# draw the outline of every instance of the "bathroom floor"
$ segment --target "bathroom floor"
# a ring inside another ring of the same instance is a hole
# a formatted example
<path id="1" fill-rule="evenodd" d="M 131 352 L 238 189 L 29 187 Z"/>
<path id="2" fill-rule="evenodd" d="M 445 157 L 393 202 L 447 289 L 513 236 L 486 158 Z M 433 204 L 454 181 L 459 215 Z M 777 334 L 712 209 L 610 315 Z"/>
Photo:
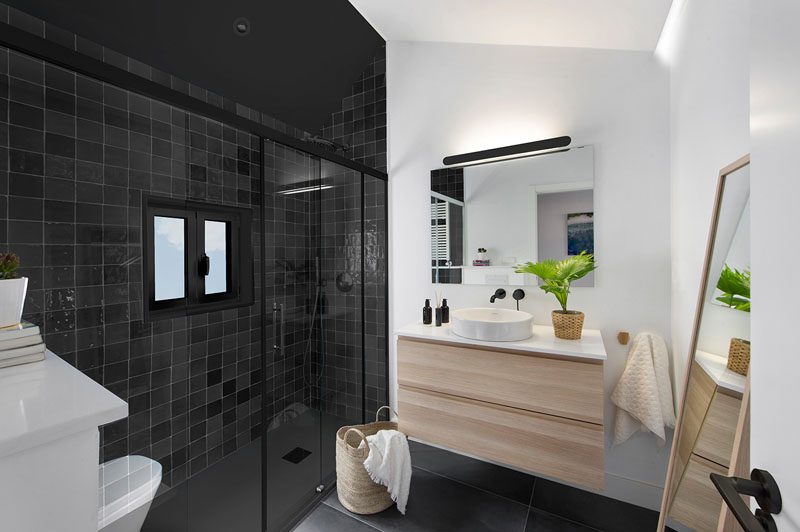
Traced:
<path id="1" fill-rule="evenodd" d="M 379 514 L 364 516 L 351 514 L 339 503 L 335 490 L 295 528 L 296 532 L 338 532 L 401 531 L 406 532 L 499 531 L 537 532 L 568 531 L 580 532 L 596 530 L 624 532 L 656 529 L 658 514 L 653 511 L 543 479 L 448 452 L 415 442 L 410 442 L 414 467 L 410 496 L 405 517 L 393 506 Z"/>

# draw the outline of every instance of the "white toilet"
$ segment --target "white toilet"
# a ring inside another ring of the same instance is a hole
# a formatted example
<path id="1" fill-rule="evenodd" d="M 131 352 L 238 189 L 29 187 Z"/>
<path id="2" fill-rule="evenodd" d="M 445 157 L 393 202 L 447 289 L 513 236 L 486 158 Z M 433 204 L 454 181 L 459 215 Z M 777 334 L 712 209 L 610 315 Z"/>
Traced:
<path id="1" fill-rule="evenodd" d="M 162 467 L 158 462 L 143 456 L 134 455 L 119 458 L 107 462 L 99 466 L 99 487 L 98 530 L 104 532 L 140 532 L 140 531 L 162 478 Z"/>

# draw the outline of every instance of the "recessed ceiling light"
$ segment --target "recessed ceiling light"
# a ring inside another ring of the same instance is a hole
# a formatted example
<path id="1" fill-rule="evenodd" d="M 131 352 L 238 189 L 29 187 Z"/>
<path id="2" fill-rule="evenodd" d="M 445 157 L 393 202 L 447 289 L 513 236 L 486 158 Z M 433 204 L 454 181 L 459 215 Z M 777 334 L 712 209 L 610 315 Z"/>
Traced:
<path id="1" fill-rule="evenodd" d="M 238 36 L 247 36 L 250 32 L 250 23 L 248 19 L 243 17 L 239 17 L 234 21 L 233 25 L 234 33 Z"/>

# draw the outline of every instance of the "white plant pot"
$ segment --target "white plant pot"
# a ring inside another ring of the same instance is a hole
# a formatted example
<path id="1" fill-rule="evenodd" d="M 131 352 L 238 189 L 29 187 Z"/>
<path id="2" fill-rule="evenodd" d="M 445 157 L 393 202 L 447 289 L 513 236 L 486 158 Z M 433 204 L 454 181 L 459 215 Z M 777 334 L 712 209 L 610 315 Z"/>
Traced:
<path id="1" fill-rule="evenodd" d="M 27 277 L 16 279 L 10 279 L 0 280 L 0 327 L 6 327 L 15 325 L 20 323 L 27 291 L 28 281 Z"/>

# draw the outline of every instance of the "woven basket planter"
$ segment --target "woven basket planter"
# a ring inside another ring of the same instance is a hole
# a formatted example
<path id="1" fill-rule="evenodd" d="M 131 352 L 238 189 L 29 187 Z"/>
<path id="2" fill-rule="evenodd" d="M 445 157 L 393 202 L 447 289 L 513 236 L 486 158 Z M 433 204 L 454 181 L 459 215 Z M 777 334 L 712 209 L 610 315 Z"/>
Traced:
<path id="1" fill-rule="evenodd" d="M 552 319 L 555 336 L 561 339 L 576 340 L 581 338 L 584 319 L 584 313 L 577 311 L 552 311 Z"/>
<path id="2" fill-rule="evenodd" d="M 397 430 L 397 423 L 389 421 L 382 422 L 377 420 L 382 409 L 390 407 L 384 405 L 376 413 L 376 422 L 366 424 L 341 427 L 336 434 L 336 458 L 337 494 L 340 502 L 350 512 L 365 515 L 378 513 L 388 508 L 394 503 L 386 487 L 376 483 L 371 479 L 363 464 L 369 453 L 366 437 L 375 434 L 381 430 Z M 363 440 L 364 446 L 358 447 Z"/>
<path id="3" fill-rule="evenodd" d="M 729 353 L 727 365 L 728 369 L 742 375 L 747 375 L 749 369 L 751 345 L 750 341 L 737 338 L 732 338 L 729 347 Z"/>

